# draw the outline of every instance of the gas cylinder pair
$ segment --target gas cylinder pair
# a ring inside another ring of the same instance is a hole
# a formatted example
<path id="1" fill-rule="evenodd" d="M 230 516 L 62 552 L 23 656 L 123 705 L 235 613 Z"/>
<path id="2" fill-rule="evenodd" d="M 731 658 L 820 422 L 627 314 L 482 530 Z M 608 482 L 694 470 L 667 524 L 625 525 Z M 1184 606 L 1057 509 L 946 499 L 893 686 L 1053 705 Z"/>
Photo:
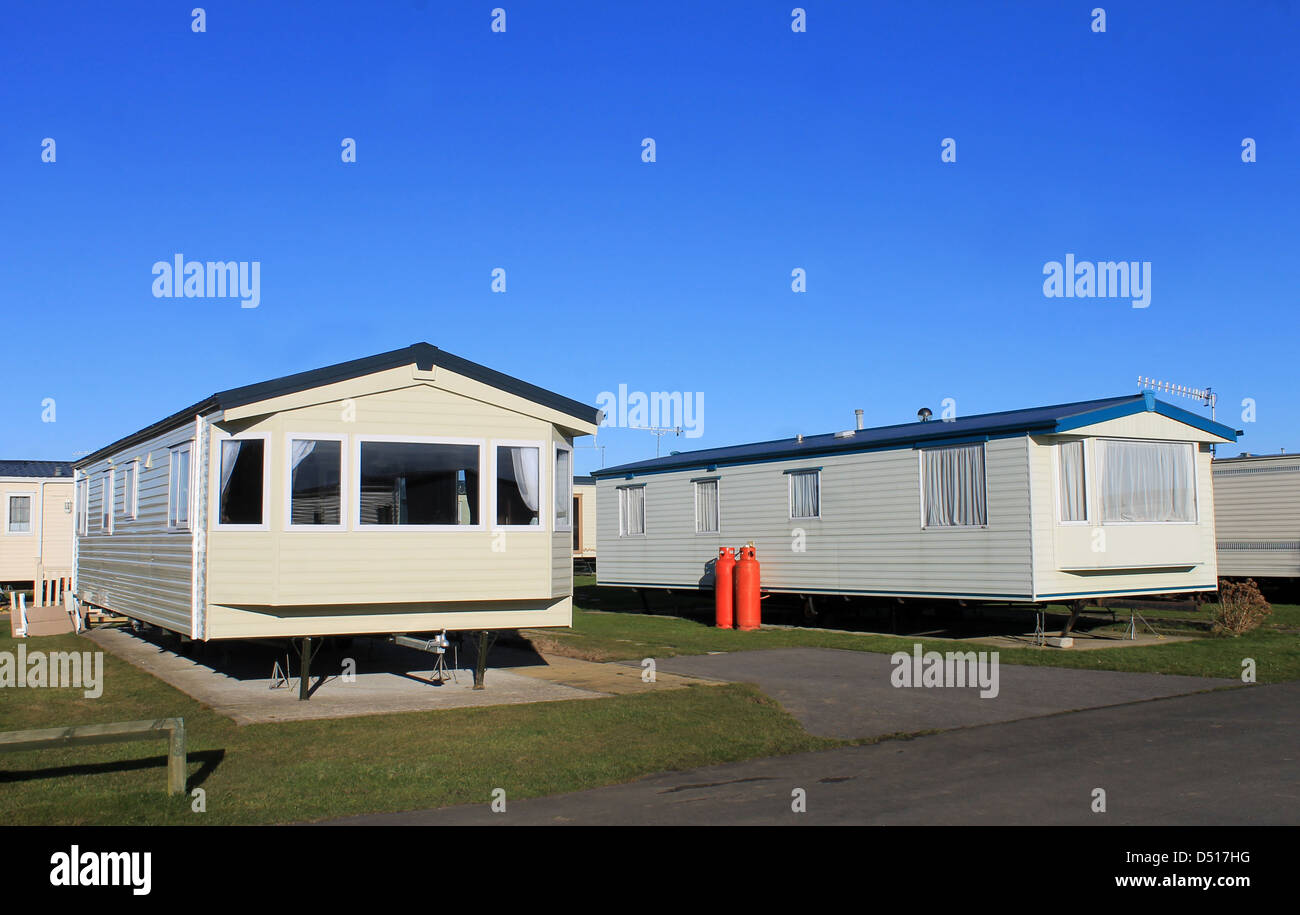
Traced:
<path id="1" fill-rule="evenodd" d="M 759 629 L 761 616 L 760 603 L 761 576 L 754 546 L 750 544 L 740 549 L 738 559 L 734 549 L 727 547 L 720 548 L 718 560 L 715 565 L 715 606 L 716 626 L 731 629 L 733 625 L 744 632 Z"/>

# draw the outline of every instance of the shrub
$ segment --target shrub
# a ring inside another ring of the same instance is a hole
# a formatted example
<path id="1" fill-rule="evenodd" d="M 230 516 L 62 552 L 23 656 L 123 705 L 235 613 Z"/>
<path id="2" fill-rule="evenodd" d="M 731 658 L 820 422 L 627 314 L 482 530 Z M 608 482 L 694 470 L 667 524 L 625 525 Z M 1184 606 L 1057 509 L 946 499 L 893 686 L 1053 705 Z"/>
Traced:
<path id="1" fill-rule="evenodd" d="M 1241 581 L 1219 579 L 1219 603 L 1213 617 L 1213 634 L 1220 636 L 1238 636 L 1258 628 L 1271 613 L 1271 608 L 1252 579 Z"/>

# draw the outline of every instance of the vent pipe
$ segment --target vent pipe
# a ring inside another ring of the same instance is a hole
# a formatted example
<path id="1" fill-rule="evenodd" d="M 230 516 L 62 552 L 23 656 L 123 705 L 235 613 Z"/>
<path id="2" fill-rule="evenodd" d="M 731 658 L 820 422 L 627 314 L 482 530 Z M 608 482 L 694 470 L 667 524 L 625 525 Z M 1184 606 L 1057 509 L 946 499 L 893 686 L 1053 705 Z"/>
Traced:
<path id="1" fill-rule="evenodd" d="M 864 427 L 864 409 L 855 409 L 856 427 L 857 430 L 862 430 Z"/>

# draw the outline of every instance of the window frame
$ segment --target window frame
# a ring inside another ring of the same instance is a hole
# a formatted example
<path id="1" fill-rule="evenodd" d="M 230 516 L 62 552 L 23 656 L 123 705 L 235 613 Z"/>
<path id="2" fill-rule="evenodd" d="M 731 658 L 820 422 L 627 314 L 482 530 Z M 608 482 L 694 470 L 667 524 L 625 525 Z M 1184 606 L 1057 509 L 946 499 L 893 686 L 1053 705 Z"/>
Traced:
<path id="1" fill-rule="evenodd" d="M 6 492 L 4 500 L 4 521 L 3 532 L 6 536 L 27 537 L 34 536 L 36 527 L 35 520 L 36 491 L 20 490 Z M 28 502 L 28 531 L 15 531 L 11 530 L 12 519 L 11 514 L 11 502 L 12 498 L 26 498 Z"/>
<path id="2" fill-rule="evenodd" d="M 545 485 L 548 475 L 552 472 L 543 457 L 547 454 L 547 442 L 541 441 L 505 439 L 492 439 L 491 444 L 491 460 L 490 473 L 491 488 L 489 499 L 491 507 L 490 522 L 492 531 L 520 531 L 545 532 L 549 529 L 546 524 L 547 512 L 541 509 L 551 501 L 548 487 Z M 534 525 L 509 525 L 497 523 L 497 452 L 499 447 L 537 447 L 539 460 L 538 476 L 538 523 Z"/>
<path id="3" fill-rule="evenodd" d="M 350 525 L 348 530 L 355 532 L 404 533 L 435 532 L 481 532 L 486 530 L 484 504 L 491 499 L 484 489 L 486 484 L 487 444 L 486 439 L 456 437 L 356 433 L 351 436 L 352 467 L 350 501 Z M 360 503 L 363 471 L 361 460 L 361 448 L 365 442 L 378 443 L 467 445 L 477 446 L 479 458 L 479 523 L 470 525 L 448 524 L 419 525 L 409 524 L 362 524 Z"/>
<path id="4" fill-rule="evenodd" d="M 1103 526 L 1134 526 L 1151 525 L 1194 526 L 1201 523 L 1199 472 L 1198 456 L 1199 452 L 1198 442 L 1142 438 L 1120 438 L 1113 436 L 1095 438 L 1096 442 L 1107 442 L 1163 444 L 1174 444 L 1183 446 L 1189 450 L 1191 455 L 1190 476 L 1192 483 L 1192 497 L 1193 519 L 1186 521 L 1106 521 L 1104 511 L 1104 502 L 1100 500 L 1101 494 L 1099 490 L 1098 523 Z M 1099 478 L 1103 475 L 1099 465 L 1098 472 Z"/>
<path id="5" fill-rule="evenodd" d="M 139 459 L 133 459 L 123 463 L 122 508 L 122 519 L 134 521 L 138 516 L 138 491 L 140 463 Z"/>
<path id="6" fill-rule="evenodd" d="M 351 484 L 349 473 L 349 435 L 341 433 L 314 433 L 289 431 L 283 435 L 283 486 L 284 490 L 282 530 L 286 532 L 337 532 L 349 530 L 349 511 Z M 292 524 L 292 443 L 297 440 L 326 441 L 336 441 L 340 443 L 339 466 L 339 510 L 340 520 L 338 524 L 322 525 Z"/>
<path id="7" fill-rule="evenodd" d="M 694 518 L 695 534 L 702 536 L 719 536 L 721 531 L 721 496 L 720 477 L 699 478 L 691 480 L 694 500 Z M 700 487 L 711 483 L 715 489 L 715 528 L 711 530 L 699 530 L 699 499 Z M 819 508 L 820 506 L 820 488 L 819 490 Z"/>
<path id="8" fill-rule="evenodd" d="M 559 516 L 559 500 L 558 493 L 553 493 L 551 500 L 554 512 L 552 530 L 557 533 L 571 532 L 575 529 L 574 508 L 573 502 L 576 496 L 574 484 L 574 458 L 572 445 L 561 442 L 554 442 L 553 457 L 554 463 L 552 467 L 551 478 L 555 481 L 559 466 L 558 453 L 567 451 L 569 467 L 566 503 L 568 507 L 569 518 L 567 522 L 561 523 Z"/>
<path id="9" fill-rule="evenodd" d="M 166 528 L 169 533 L 191 533 L 195 495 L 194 479 L 195 475 L 194 448 L 194 440 L 191 439 L 168 447 L 167 518 Z M 179 506 L 175 484 L 177 480 L 175 470 L 178 454 L 186 454 L 188 475 L 185 507 L 186 515 L 182 521 L 176 511 Z"/>
<path id="10" fill-rule="evenodd" d="M 988 457 L 987 441 L 972 442 L 968 441 L 917 447 L 919 525 L 922 531 L 964 531 L 987 530 L 990 526 L 989 518 Z M 926 517 L 925 454 L 930 451 L 936 451 L 955 448 L 969 447 L 977 445 L 981 448 L 983 474 L 982 478 L 984 494 L 984 522 L 972 524 L 926 525 Z"/>
<path id="11" fill-rule="evenodd" d="M 89 477 L 83 472 L 75 479 L 74 504 L 76 515 L 74 519 L 75 529 L 77 536 L 88 536 L 89 530 Z"/>
<path id="12" fill-rule="evenodd" d="M 646 483 L 618 485 L 615 490 L 619 493 L 618 500 L 619 524 L 619 537 L 646 537 L 648 530 L 648 500 L 645 493 Z M 623 493 L 635 489 L 641 490 L 642 510 L 641 514 L 642 530 L 638 533 L 632 533 L 627 530 L 626 503 Z"/>
<path id="13" fill-rule="evenodd" d="M 115 523 L 116 483 L 116 470 L 114 466 L 110 465 L 99 473 L 102 499 L 100 518 L 99 533 L 111 536 L 114 532 Z"/>
<path id="14" fill-rule="evenodd" d="M 266 531 L 270 530 L 271 474 L 272 456 L 270 431 L 240 433 L 230 433 L 215 427 L 212 431 L 213 448 L 215 452 L 210 489 L 211 493 L 209 516 L 212 520 L 211 529 L 226 531 Z M 223 444 L 228 441 L 248 441 L 259 440 L 263 442 L 262 491 L 262 517 L 259 523 L 222 523 L 220 519 L 222 458 Z"/>
<path id="15" fill-rule="evenodd" d="M 1071 526 L 1089 526 L 1093 524 L 1094 514 L 1092 505 L 1094 492 L 1092 466 L 1092 450 L 1089 446 L 1089 440 L 1085 438 L 1058 440 L 1052 444 L 1054 480 L 1053 498 L 1055 505 L 1055 520 L 1058 525 Z M 1064 520 L 1062 516 L 1062 506 L 1061 502 L 1063 477 L 1061 466 L 1061 445 L 1072 444 L 1079 441 L 1083 446 L 1084 496 L 1084 520 Z"/>
<path id="16" fill-rule="evenodd" d="M 823 519 L 823 502 L 821 490 L 821 477 L 823 468 L 795 468 L 783 471 L 787 478 L 788 496 L 788 521 L 807 521 Z M 817 494 L 817 514 L 805 516 L 796 516 L 792 513 L 794 509 L 793 496 L 793 480 L 795 476 L 813 474 L 816 478 Z"/>

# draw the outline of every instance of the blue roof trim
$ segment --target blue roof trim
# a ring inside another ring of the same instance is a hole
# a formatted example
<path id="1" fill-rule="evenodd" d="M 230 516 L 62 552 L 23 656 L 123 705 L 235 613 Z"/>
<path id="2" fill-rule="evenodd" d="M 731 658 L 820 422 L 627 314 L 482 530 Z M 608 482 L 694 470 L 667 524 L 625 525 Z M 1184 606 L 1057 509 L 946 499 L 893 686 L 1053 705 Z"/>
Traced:
<path id="1" fill-rule="evenodd" d="M 1135 393 L 1109 398 L 925 422 L 916 422 L 854 431 L 853 435 L 841 438 L 833 434 L 807 436 L 681 453 L 594 471 L 592 475 L 599 478 L 751 464 L 806 459 L 829 455 L 955 444 L 985 437 L 989 440 L 1033 434 L 1049 434 L 1117 417 L 1152 409 L 1223 438 L 1235 441 L 1234 430 L 1158 401 L 1148 394 Z"/>

